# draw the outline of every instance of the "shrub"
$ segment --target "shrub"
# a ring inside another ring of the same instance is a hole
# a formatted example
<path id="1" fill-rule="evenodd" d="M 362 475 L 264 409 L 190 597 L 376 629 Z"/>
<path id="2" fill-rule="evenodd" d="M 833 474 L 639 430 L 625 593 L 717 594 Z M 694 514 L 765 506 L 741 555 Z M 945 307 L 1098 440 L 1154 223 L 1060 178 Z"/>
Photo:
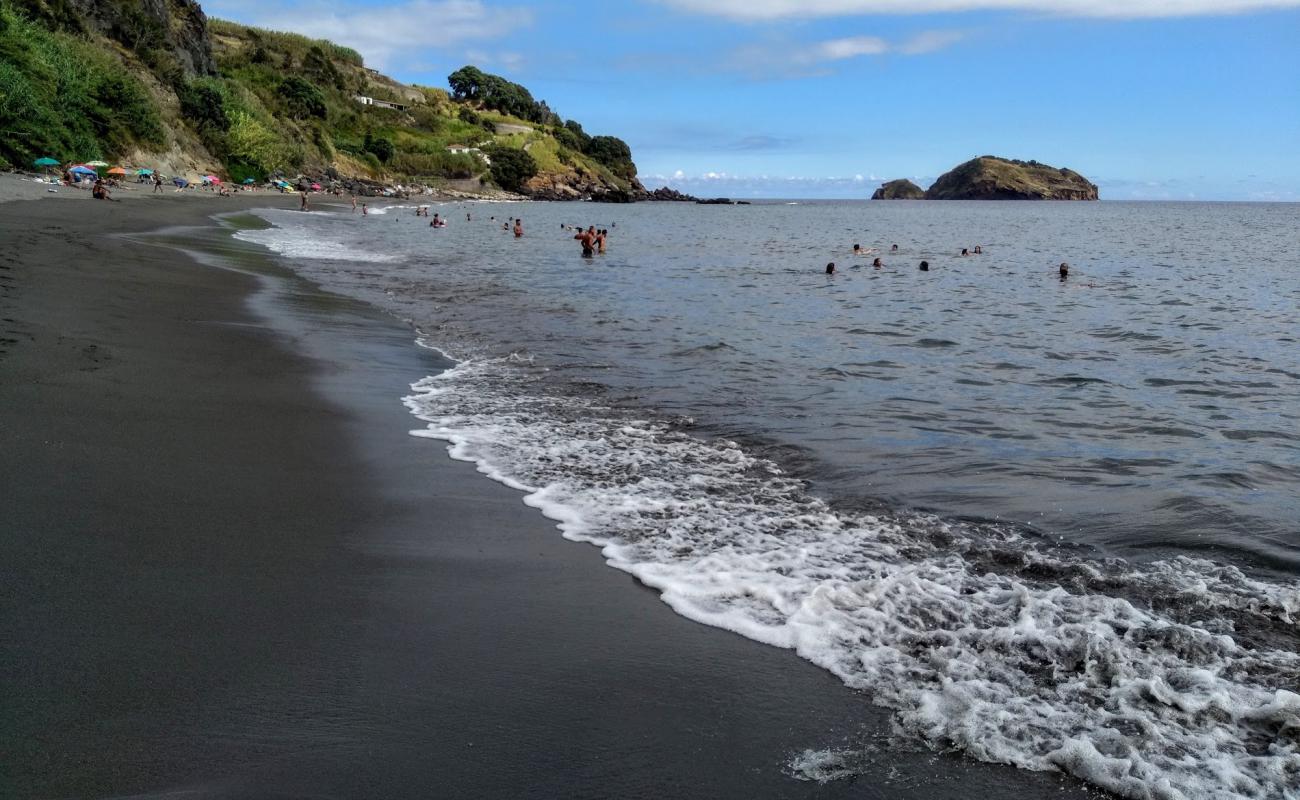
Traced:
<path id="1" fill-rule="evenodd" d="M 487 150 L 491 161 L 491 172 L 494 182 L 503 189 L 519 192 L 525 183 L 537 174 L 538 168 L 534 159 L 526 151 L 503 147 L 494 147 Z"/>

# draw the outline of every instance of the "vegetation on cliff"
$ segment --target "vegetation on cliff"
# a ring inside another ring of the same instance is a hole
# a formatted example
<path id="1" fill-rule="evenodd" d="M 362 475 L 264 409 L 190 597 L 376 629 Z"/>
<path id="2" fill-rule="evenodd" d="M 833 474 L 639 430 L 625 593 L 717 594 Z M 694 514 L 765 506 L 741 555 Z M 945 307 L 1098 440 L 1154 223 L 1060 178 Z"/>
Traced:
<path id="1" fill-rule="evenodd" d="M 69 160 L 131 160 L 175 172 L 222 172 L 235 179 L 298 172 L 408 183 L 484 182 L 545 197 L 622 196 L 641 191 L 628 145 L 613 136 L 589 136 L 578 122 L 563 119 L 522 86 L 468 65 L 449 76 L 451 90 L 402 84 L 366 68 L 359 52 L 326 41 L 207 19 L 193 0 L 160 0 L 151 4 L 125 0 L 0 0 L 0 160 L 21 166 L 42 155 Z"/>
<path id="2" fill-rule="evenodd" d="M 1098 200 L 1098 188 L 1077 172 L 1068 169 L 1052 167 L 1035 161 L 1022 161 L 1005 159 L 993 156 L 981 156 L 964 163 L 938 178 L 925 194 L 927 199 L 1078 200 Z"/>
<path id="3" fill-rule="evenodd" d="M 896 179 L 883 184 L 873 193 L 872 200 L 889 199 L 887 200 L 902 199 L 910 200 L 917 199 L 924 199 L 925 191 L 908 179 Z"/>

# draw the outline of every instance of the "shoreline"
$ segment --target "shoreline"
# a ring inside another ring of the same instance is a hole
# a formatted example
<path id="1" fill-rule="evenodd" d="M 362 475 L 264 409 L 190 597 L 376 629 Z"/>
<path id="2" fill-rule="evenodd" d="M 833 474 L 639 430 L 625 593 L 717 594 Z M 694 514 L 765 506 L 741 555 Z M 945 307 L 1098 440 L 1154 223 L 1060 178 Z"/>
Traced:
<path id="1" fill-rule="evenodd" d="M 893 743 L 885 711 L 796 655 L 680 618 L 651 590 L 604 564 L 597 549 L 569 542 L 516 492 L 449 458 L 443 445 L 407 433 L 421 424 L 401 405 L 411 383 L 450 365 L 414 343 L 416 333 L 378 309 L 322 291 L 211 222 L 211 215 L 271 204 L 276 196 L 256 195 L 248 203 L 96 204 L 94 215 L 65 219 L 63 205 L 31 202 L 0 204 L 0 224 L 12 245 L 0 266 L 5 343 L 0 350 L 0 398 L 6 442 L 0 477 L 20 501 L 0 513 L 4 708 L 1 789 L 16 796 L 260 796 L 493 797 L 551 796 L 842 797 L 1088 796 L 1090 792 L 1060 774 L 1030 773 Z M 827 784 L 792 780 L 785 766 L 800 750 L 853 749 L 868 774 Z M 161 227 L 169 248 L 139 242 Z M 200 267 L 175 248 L 202 252 Z M 86 244 L 117 233 L 98 252 Z"/>

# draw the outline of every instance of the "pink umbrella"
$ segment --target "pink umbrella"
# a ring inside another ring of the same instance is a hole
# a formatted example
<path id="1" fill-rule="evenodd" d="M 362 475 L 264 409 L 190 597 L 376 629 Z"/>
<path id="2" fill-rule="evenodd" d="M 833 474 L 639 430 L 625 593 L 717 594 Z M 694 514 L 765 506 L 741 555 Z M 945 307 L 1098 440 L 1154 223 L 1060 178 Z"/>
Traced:
<path id="1" fill-rule="evenodd" d="M 320 191 L 323 187 L 318 183 L 312 183 L 310 186 L 311 189 L 315 191 Z"/>
<path id="2" fill-rule="evenodd" d="M 212 175 L 204 176 L 204 180 L 211 183 L 222 183 L 221 179 Z"/>

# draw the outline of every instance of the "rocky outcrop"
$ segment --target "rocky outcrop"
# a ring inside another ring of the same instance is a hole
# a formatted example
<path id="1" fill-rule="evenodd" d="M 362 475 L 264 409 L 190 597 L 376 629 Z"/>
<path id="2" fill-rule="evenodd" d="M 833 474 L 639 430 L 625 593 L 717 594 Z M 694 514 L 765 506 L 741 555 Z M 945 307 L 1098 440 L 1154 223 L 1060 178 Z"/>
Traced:
<path id="1" fill-rule="evenodd" d="M 636 200 L 649 201 L 674 202 L 697 202 L 700 198 L 685 194 L 666 186 L 650 191 L 644 191 L 637 196 Z"/>
<path id="2" fill-rule="evenodd" d="M 66 0 L 67 7 L 74 12 L 80 25 L 120 42 L 128 48 L 144 55 L 159 50 L 165 50 L 175 58 L 176 65 L 186 74 L 210 75 L 216 72 L 205 14 L 195 0 L 139 0 L 135 2 L 120 0 Z"/>
<path id="3" fill-rule="evenodd" d="M 897 179 L 882 184 L 873 194 L 871 200 L 909 200 L 924 199 L 925 191 L 908 179 Z"/>
<path id="4" fill-rule="evenodd" d="M 982 156 L 964 163 L 941 176 L 925 193 L 926 199 L 949 200 L 1098 200 L 1098 187 L 1073 170 L 1053 167 L 1033 161 L 1026 162 L 990 156 Z"/>
<path id="5" fill-rule="evenodd" d="M 736 204 L 729 198 L 712 198 L 710 199 L 697 199 L 695 202 L 702 205 L 729 205 Z"/>

